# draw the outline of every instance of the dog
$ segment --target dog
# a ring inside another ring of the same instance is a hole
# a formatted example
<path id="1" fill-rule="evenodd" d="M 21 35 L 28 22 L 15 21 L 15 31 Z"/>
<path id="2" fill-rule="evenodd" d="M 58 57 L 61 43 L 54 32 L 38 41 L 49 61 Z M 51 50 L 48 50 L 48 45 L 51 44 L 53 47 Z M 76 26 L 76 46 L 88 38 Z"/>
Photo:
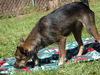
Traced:
<path id="1" fill-rule="evenodd" d="M 54 43 L 57 43 L 59 46 L 59 53 L 60 51 L 59 57 L 59 61 L 58 65 L 63 65 L 66 59 L 68 58 L 65 58 L 66 54 L 65 49 L 65 45 L 67 37 L 69 34 L 73 33 L 74 36 L 76 41 L 77 41 L 79 49 L 77 56 L 81 56 L 83 52 L 84 46 L 81 37 L 82 29 L 84 26 L 91 36 L 92 35 L 100 44 L 100 36 L 97 30 L 95 23 L 95 17 L 94 13 L 89 7 L 88 0 L 81 0 L 81 2 L 73 2 L 69 4 L 64 5 L 47 15 L 42 17 L 36 24 L 36 25 L 32 30 L 26 39 L 27 40 L 22 40 L 20 44 L 17 48 L 15 55 L 16 59 L 15 67 L 19 68 L 24 67 L 28 60 L 31 58 L 33 59 L 33 67 L 37 65 L 41 65 L 39 63 L 39 58 L 38 60 L 37 54 L 40 49 L 45 48 L 45 47 Z"/>

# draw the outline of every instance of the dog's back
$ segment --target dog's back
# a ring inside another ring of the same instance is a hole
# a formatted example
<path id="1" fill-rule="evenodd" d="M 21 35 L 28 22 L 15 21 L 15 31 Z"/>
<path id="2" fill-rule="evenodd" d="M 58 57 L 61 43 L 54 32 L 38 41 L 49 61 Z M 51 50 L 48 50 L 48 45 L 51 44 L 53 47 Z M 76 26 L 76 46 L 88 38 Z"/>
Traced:
<path id="1" fill-rule="evenodd" d="M 92 14 L 92 12 L 87 5 L 86 5 L 82 2 L 74 2 L 70 4 L 67 4 L 63 6 L 58 9 L 57 9 L 51 13 L 46 16 L 42 17 L 38 23 L 37 25 L 39 29 L 41 34 L 46 37 L 47 36 L 49 41 L 49 39 L 55 40 L 54 41 L 54 42 L 60 39 L 57 37 L 64 36 L 68 36 L 72 31 L 72 29 L 73 31 L 77 22 L 81 21 L 84 16 L 85 15 L 89 15 L 91 12 Z M 83 26 L 79 27 L 80 28 Z"/>

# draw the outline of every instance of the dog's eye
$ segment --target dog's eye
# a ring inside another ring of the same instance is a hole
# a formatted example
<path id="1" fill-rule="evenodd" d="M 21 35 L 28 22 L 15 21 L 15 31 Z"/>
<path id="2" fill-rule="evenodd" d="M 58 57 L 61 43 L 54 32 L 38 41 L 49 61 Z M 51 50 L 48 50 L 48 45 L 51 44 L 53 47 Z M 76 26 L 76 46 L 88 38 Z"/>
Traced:
<path id="1" fill-rule="evenodd" d="M 15 60 L 20 60 L 20 57 L 18 56 L 14 57 L 17 59 Z"/>

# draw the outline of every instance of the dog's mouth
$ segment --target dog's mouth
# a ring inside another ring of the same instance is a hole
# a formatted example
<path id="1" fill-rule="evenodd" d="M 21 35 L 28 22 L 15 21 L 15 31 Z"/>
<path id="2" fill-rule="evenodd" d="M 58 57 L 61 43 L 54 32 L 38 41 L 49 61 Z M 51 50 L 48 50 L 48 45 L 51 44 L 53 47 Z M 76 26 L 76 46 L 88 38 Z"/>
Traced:
<path id="1" fill-rule="evenodd" d="M 18 63 L 16 62 L 14 66 L 16 68 L 20 68 L 18 69 L 22 68 L 25 68 L 26 64 L 25 66 L 25 63 Z"/>

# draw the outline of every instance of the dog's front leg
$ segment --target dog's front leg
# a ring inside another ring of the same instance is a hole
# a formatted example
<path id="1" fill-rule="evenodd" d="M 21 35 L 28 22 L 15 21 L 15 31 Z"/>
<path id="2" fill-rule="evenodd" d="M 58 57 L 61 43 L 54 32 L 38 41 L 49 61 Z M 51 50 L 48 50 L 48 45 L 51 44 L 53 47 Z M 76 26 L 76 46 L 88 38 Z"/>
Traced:
<path id="1" fill-rule="evenodd" d="M 62 37 L 59 43 L 59 54 L 60 52 L 59 57 L 59 64 L 57 65 L 63 65 L 65 60 L 67 59 L 65 59 L 66 55 L 65 47 L 66 43 L 66 37 Z"/>
<path id="2" fill-rule="evenodd" d="M 40 66 L 39 60 L 36 53 L 35 55 L 34 53 L 34 56 L 32 60 L 33 64 L 32 67 L 36 66 Z"/>

